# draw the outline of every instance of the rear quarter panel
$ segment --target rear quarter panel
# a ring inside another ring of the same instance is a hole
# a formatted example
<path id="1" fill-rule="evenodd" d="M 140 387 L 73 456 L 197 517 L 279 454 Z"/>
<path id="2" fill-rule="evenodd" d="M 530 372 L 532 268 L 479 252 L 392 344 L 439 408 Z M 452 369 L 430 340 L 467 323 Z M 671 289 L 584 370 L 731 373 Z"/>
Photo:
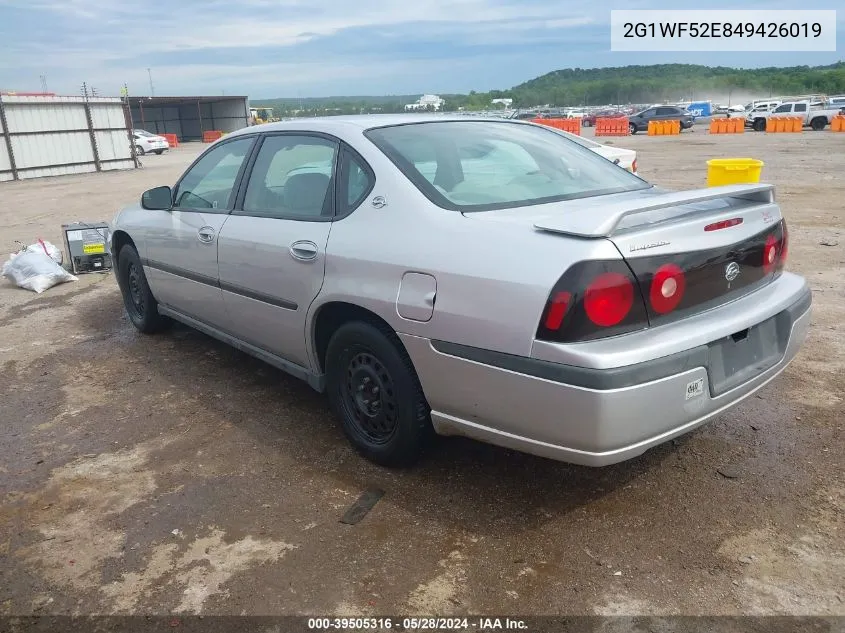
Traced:
<path id="1" fill-rule="evenodd" d="M 351 215 L 334 223 L 328 240 L 325 283 L 309 312 L 307 328 L 313 363 L 313 324 L 320 307 L 335 300 L 352 303 L 378 314 L 397 332 L 520 355 L 528 357 L 543 308 L 553 285 L 571 264 L 584 259 L 621 258 L 614 245 L 606 240 L 580 240 L 535 230 L 529 222 L 500 221 L 481 222 L 433 205 L 385 156 L 363 136 L 352 144 L 374 168 L 377 183 L 371 193 Z M 433 317 L 425 323 L 402 318 L 395 307 L 401 279 L 407 271 L 432 275 L 438 282 Z M 383 196 L 388 204 L 380 209 L 371 205 L 374 197 Z"/>

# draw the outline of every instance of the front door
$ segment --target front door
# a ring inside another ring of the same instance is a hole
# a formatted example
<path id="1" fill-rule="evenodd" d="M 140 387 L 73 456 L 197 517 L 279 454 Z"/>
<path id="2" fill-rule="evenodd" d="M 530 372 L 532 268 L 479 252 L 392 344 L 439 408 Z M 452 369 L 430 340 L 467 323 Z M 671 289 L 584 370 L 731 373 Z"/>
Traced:
<path id="1" fill-rule="evenodd" d="M 227 220 L 235 197 L 237 183 L 255 137 L 242 137 L 217 145 L 201 157 L 185 174 L 174 190 L 174 205 L 170 211 L 150 211 L 154 216 L 145 233 L 144 262 L 152 291 L 158 302 L 199 320 L 219 328 L 228 329 L 228 321 L 218 281 L 218 243 L 219 235 Z"/>
<path id="2" fill-rule="evenodd" d="M 335 167 L 339 144 L 332 139 L 301 133 L 267 135 L 258 150 L 247 181 L 233 212 L 221 230 L 218 241 L 220 283 L 223 299 L 233 323 L 233 333 L 240 338 L 301 366 L 308 367 L 305 339 L 305 321 L 308 309 L 322 287 L 325 270 L 325 254 L 334 212 Z"/>

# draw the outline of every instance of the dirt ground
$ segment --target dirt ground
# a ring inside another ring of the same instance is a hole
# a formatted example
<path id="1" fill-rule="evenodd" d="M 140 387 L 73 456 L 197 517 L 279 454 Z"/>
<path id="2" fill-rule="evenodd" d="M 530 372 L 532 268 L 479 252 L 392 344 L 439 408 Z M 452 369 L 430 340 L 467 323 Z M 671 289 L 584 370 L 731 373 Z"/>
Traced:
<path id="1" fill-rule="evenodd" d="M 413 471 L 384 470 L 363 460 L 349 447 L 320 394 L 276 370 L 184 326 L 156 336 L 139 335 L 128 322 L 112 275 L 88 275 L 38 296 L 0 281 L 0 614 L 124 613 L 281 614 L 792 614 L 845 615 L 845 479 L 843 475 L 843 387 L 845 383 L 845 176 L 845 134 L 710 136 L 698 129 L 679 138 L 636 136 L 610 142 L 638 150 L 640 175 L 664 187 L 704 187 L 707 158 L 749 156 L 764 159 L 763 180 L 774 183 L 792 235 L 789 268 L 808 277 L 814 291 L 814 321 L 806 346 L 785 374 L 737 408 L 701 429 L 626 463 L 602 469 L 579 468 L 458 439 L 446 439 Z M 171 184 L 202 146 L 190 144 L 160 157 L 146 156 L 141 170 L 0 184 L 0 245 L 6 252 L 39 236 L 60 244 L 60 224 L 76 220 L 111 220 L 116 209 L 152 185 Z M 338 522 L 345 509 L 371 485 L 387 492 L 365 519 L 353 527 Z"/>

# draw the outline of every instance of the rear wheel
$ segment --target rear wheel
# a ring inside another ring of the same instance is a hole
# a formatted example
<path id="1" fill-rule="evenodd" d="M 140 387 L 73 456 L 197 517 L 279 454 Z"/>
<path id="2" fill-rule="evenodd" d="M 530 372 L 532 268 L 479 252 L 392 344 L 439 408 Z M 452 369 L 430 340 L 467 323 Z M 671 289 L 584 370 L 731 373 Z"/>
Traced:
<path id="1" fill-rule="evenodd" d="M 816 131 L 820 131 L 824 129 L 827 123 L 826 118 L 822 117 L 818 117 L 811 120 L 811 125 L 812 129 Z"/>
<path id="2" fill-rule="evenodd" d="M 417 460 L 430 439 L 432 432 L 428 405 L 410 360 L 393 331 L 363 322 L 357 321 L 344 324 L 336 331 L 329 342 L 326 354 L 327 391 L 332 407 L 341 420 L 344 432 L 355 448 L 367 459 L 385 466 L 410 466 Z"/>
<path id="3" fill-rule="evenodd" d="M 138 330 L 145 333 L 152 333 L 160 330 L 167 325 L 168 319 L 158 313 L 158 304 L 151 292 L 137 251 L 133 245 L 127 243 L 120 251 L 118 259 L 118 281 L 123 296 L 125 308 L 129 319 Z"/>
<path id="4" fill-rule="evenodd" d="M 634 123 L 630 123 L 629 126 L 630 134 L 633 135 L 637 133 L 637 127 Z"/>
<path id="5" fill-rule="evenodd" d="M 160 155 L 165 151 L 162 149 L 159 150 L 155 150 L 155 154 Z"/>
<path id="6" fill-rule="evenodd" d="M 146 155 L 145 154 L 145 152 L 142 146 L 138 145 L 136 145 L 136 154 L 140 156 Z"/>

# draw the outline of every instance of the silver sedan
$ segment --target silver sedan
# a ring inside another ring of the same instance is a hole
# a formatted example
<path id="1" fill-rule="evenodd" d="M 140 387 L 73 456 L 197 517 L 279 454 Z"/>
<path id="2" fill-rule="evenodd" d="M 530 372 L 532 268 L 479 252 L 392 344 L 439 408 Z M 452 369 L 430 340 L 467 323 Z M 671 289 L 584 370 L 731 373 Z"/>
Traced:
<path id="1" fill-rule="evenodd" d="M 800 348 L 809 327 L 811 295 L 805 279 L 785 271 L 788 232 L 770 184 L 739 185 L 682 192 L 663 191 L 549 128 L 525 122 L 410 115 L 324 118 L 260 125 L 227 135 L 204 151 L 173 186 L 156 187 L 114 217 L 111 246 L 127 313 L 138 330 L 152 333 L 174 319 L 233 345 L 325 391 L 350 441 L 365 457 L 384 465 L 412 464 L 434 434 L 461 435 L 555 459 L 596 466 L 622 461 L 694 428 L 752 394 L 781 373 Z"/>

